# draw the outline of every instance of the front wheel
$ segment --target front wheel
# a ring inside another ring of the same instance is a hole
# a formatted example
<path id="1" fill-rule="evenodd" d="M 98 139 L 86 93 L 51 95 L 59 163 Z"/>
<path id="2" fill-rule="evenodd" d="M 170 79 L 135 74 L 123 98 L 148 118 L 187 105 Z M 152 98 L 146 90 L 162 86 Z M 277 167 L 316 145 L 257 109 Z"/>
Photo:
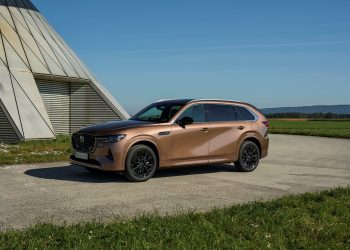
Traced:
<path id="1" fill-rule="evenodd" d="M 146 181 L 151 178 L 154 174 L 156 170 L 157 166 L 157 158 L 153 150 L 149 147 L 145 145 L 136 145 L 131 148 L 127 156 L 125 170 L 125 177 L 130 181 L 137 182 L 141 182 Z"/>
<path id="2" fill-rule="evenodd" d="M 250 141 L 245 141 L 241 146 L 239 154 L 239 158 L 237 162 L 235 162 L 235 166 L 237 167 L 239 171 L 246 172 L 250 172 L 256 169 L 259 163 L 260 157 L 260 152 L 258 147 L 254 142 Z"/>

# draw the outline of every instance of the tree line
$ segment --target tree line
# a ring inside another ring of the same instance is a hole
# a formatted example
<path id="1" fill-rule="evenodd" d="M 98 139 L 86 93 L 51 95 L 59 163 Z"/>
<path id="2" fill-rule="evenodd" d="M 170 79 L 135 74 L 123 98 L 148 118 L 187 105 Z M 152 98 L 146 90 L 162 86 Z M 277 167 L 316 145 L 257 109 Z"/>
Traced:
<path id="1" fill-rule="evenodd" d="M 268 118 L 305 118 L 324 119 L 339 119 L 350 118 L 350 114 L 345 114 L 325 113 L 305 113 L 295 112 L 292 112 L 288 113 L 276 113 L 266 114 L 265 116 Z"/>

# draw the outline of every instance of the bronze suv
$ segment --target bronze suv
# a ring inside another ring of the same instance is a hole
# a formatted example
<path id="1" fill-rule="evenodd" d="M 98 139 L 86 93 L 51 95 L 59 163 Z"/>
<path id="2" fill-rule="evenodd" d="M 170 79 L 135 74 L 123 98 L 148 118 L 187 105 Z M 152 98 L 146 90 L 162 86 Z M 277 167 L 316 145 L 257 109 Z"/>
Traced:
<path id="1" fill-rule="evenodd" d="M 248 172 L 256 169 L 260 159 L 267 156 L 269 143 L 268 132 L 269 121 L 252 105 L 240 102 L 217 100 L 206 100 L 178 99 L 176 100 L 165 100 L 156 102 L 146 107 L 128 120 L 110 122 L 83 128 L 72 135 L 72 154 L 70 160 L 71 164 L 85 167 L 90 170 L 117 171 L 122 172 L 131 181 L 139 182 L 147 180 L 153 176 L 157 168 L 168 168 L 189 165 L 204 165 L 220 163 L 233 163 L 238 170 Z"/>

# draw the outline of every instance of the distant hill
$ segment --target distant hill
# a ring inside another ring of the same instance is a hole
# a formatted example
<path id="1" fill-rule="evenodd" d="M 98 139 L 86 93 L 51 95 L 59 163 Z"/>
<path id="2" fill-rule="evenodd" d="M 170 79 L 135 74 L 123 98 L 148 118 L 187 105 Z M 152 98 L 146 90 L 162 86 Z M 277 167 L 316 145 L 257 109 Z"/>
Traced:
<path id="1" fill-rule="evenodd" d="M 344 114 L 350 114 L 350 105 L 318 105 L 314 106 L 310 106 L 292 107 L 286 107 L 270 108 L 266 108 L 260 109 L 264 114 L 285 113 L 302 113 L 306 114 L 319 113 L 323 113 Z"/>

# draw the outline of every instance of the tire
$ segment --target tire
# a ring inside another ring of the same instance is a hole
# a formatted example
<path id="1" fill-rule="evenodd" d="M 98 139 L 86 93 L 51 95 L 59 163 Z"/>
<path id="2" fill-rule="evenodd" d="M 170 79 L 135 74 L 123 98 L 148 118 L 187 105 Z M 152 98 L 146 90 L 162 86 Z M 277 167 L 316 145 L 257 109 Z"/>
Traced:
<path id="1" fill-rule="evenodd" d="M 259 163 L 260 157 L 260 152 L 259 148 L 254 142 L 250 141 L 244 141 L 240 147 L 239 158 L 237 162 L 235 162 L 235 165 L 239 171 L 244 172 L 250 172 L 254 171 L 257 167 Z"/>
<path id="2" fill-rule="evenodd" d="M 137 145 L 132 147 L 128 153 L 126 160 L 125 167 L 124 175 L 129 181 L 136 182 L 142 182 L 146 181 L 151 178 L 154 174 L 157 168 L 157 157 L 154 151 L 149 147 L 145 145 Z"/>

